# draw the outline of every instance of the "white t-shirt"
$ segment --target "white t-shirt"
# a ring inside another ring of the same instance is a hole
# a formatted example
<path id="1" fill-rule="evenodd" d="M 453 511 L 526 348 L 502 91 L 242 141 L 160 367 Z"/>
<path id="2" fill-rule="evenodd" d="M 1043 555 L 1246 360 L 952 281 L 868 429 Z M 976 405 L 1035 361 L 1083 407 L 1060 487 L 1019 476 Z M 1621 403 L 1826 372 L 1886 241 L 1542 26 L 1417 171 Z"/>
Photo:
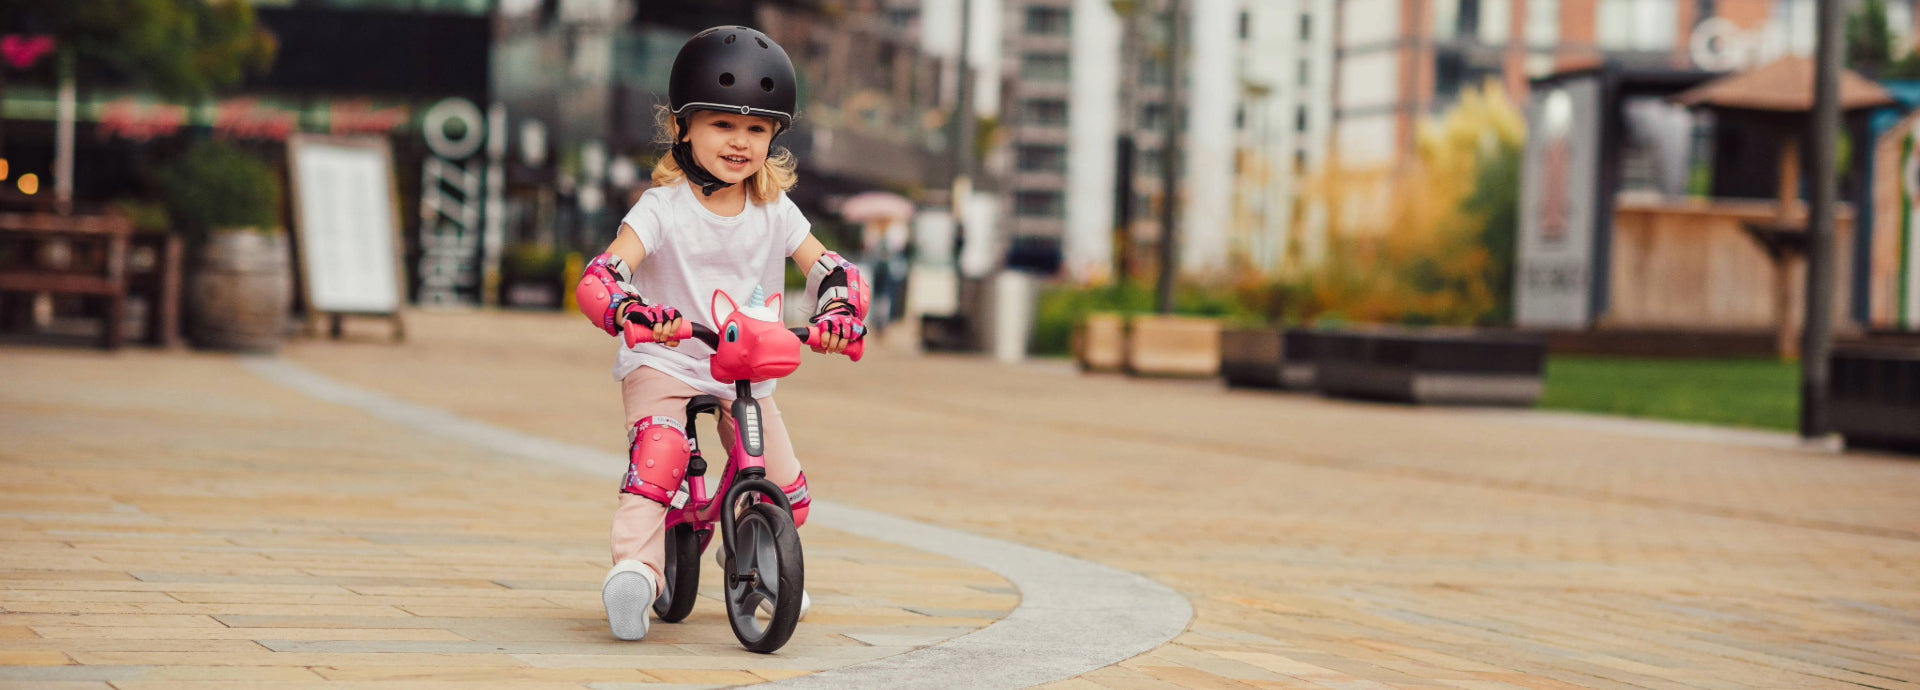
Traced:
<path id="1" fill-rule="evenodd" d="M 647 190 L 622 220 L 638 237 L 647 253 L 635 268 L 632 283 L 648 303 L 671 306 L 693 322 L 715 329 L 712 302 L 715 290 L 723 291 L 744 308 L 758 287 L 766 296 L 782 295 L 785 279 L 784 263 L 810 234 L 810 223 L 784 192 L 771 204 L 748 203 L 740 214 L 728 218 L 714 213 L 703 206 L 685 181 Z M 673 349 L 657 343 L 641 343 L 630 349 L 621 346 L 612 374 L 618 380 L 644 365 L 679 379 L 699 391 L 727 400 L 734 399 L 734 386 L 713 380 L 708 363 L 715 351 L 699 340 L 685 340 Z M 755 398 L 771 396 L 777 380 L 753 384 Z"/>

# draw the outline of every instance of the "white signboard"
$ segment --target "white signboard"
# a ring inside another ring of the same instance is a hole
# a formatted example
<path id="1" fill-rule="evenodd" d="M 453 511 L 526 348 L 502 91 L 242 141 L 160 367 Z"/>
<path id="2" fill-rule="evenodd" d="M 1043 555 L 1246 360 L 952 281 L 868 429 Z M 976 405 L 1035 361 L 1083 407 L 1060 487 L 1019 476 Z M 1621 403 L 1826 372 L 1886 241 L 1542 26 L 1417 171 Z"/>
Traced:
<path id="1" fill-rule="evenodd" d="M 290 167 L 296 212 L 296 228 L 309 309 L 315 312 L 366 314 L 397 314 L 401 298 L 396 241 L 395 209 L 390 152 L 385 141 L 378 138 L 342 138 L 297 135 L 289 140 Z"/>
<path id="2" fill-rule="evenodd" d="M 1597 77 L 1583 77 L 1534 91 L 1528 111 L 1528 130 L 1520 187 L 1520 210 L 1515 304 L 1517 324 L 1524 327 L 1585 328 L 1592 322 L 1591 305 L 1595 275 L 1594 256 L 1600 95 Z"/>

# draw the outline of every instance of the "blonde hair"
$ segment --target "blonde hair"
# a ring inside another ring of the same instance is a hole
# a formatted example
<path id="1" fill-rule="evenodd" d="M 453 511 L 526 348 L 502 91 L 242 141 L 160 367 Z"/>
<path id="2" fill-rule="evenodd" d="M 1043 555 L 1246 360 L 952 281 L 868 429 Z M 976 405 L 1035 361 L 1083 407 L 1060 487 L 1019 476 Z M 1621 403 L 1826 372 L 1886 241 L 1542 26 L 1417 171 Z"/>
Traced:
<path id="1" fill-rule="evenodd" d="M 763 165 L 744 185 L 751 199 L 760 204 L 771 203 L 783 192 L 792 188 L 797 184 L 796 160 L 788 149 L 771 146 Z M 657 141 L 669 147 L 669 151 L 661 156 L 651 175 L 653 186 L 673 185 L 684 180 L 686 175 L 672 155 L 671 148 L 677 144 L 681 135 L 679 121 L 666 106 L 655 105 L 655 117 L 658 131 L 662 138 Z"/>

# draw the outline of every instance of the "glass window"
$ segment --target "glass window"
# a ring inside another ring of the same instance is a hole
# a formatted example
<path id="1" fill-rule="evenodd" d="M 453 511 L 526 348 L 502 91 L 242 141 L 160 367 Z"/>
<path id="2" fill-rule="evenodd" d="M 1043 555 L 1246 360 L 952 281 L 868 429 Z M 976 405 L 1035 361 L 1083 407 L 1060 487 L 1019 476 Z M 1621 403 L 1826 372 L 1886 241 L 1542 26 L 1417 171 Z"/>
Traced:
<path id="1" fill-rule="evenodd" d="M 1064 210 L 1063 195 L 1056 191 L 1018 191 L 1015 197 L 1015 211 L 1018 216 L 1033 218 L 1064 218 Z"/>
<path id="2" fill-rule="evenodd" d="M 1025 101 L 1023 105 L 1024 115 L 1023 122 L 1027 124 L 1053 126 L 1064 126 L 1068 124 L 1068 115 L 1067 104 L 1064 100 L 1050 99 L 1035 99 Z"/>
<path id="3" fill-rule="evenodd" d="M 1158 149 L 1148 149 L 1139 152 L 1138 174 L 1157 177 L 1161 175 L 1163 170 L 1163 159 L 1162 151 Z"/>
<path id="4" fill-rule="evenodd" d="M 1239 14 L 1238 25 L 1238 35 L 1240 39 L 1246 39 L 1250 37 L 1251 20 L 1250 13 L 1243 11 Z"/>
<path id="5" fill-rule="evenodd" d="M 1025 30 L 1028 35 L 1066 35 L 1070 33 L 1070 15 L 1067 9 L 1050 7 L 1029 7 L 1026 12 L 1025 21 Z"/>
<path id="6" fill-rule="evenodd" d="M 1161 103 L 1149 103 L 1142 107 L 1140 126 L 1142 130 L 1156 131 L 1165 127 L 1166 107 Z"/>
<path id="7" fill-rule="evenodd" d="M 1550 47 L 1559 43 L 1560 11 L 1559 0 L 1528 0 L 1524 41 L 1527 45 L 1537 47 Z"/>
<path id="8" fill-rule="evenodd" d="M 1299 38 L 1302 43 L 1307 42 L 1311 39 L 1312 15 L 1305 13 L 1301 13 L 1299 20 Z"/>
<path id="9" fill-rule="evenodd" d="M 1677 43 L 1678 15 L 1675 0 L 1599 0 L 1595 7 L 1595 24 L 1598 44 L 1604 50 L 1622 50 L 1658 52 L 1672 50 Z"/>
<path id="10" fill-rule="evenodd" d="M 1023 56 L 1021 74 L 1022 78 L 1035 81 L 1050 82 L 1064 82 L 1070 79 L 1070 65 L 1067 54 L 1034 53 Z"/>
<path id="11" fill-rule="evenodd" d="M 1432 22 L 1434 38 L 1441 41 L 1451 40 L 1456 37 L 1460 15 L 1461 5 L 1462 0 L 1432 0 Z"/>
<path id="12" fill-rule="evenodd" d="M 917 8 L 893 8 L 886 11 L 886 17 L 888 25 L 895 30 L 909 30 L 918 18 L 919 12 Z"/>
<path id="13" fill-rule="evenodd" d="M 1020 145 L 1017 156 L 1019 170 L 1025 172 L 1064 173 L 1066 168 L 1066 151 L 1064 147 L 1055 145 Z"/>
<path id="14" fill-rule="evenodd" d="M 1479 0 L 1479 38 L 1482 43 L 1490 45 L 1503 45 L 1511 41 L 1512 7 L 1510 0 Z"/>

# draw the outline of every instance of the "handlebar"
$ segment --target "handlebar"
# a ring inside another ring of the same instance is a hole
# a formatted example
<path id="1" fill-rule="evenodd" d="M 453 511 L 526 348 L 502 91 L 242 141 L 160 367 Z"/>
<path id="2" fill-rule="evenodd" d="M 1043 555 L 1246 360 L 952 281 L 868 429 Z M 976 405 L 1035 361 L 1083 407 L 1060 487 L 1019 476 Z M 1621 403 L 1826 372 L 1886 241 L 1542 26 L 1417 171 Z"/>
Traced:
<path id="1" fill-rule="evenodd" d="M 693 339 L 698 340 L 717 350 L 719 345 L 720 338 L 719 334 L 703 325 L 693 322 L 682 315 L 680 328 L 674 334 L 676 340 L 684 340 Z M 809 347 L 817 347 L 823 335 L 819 327 L 810 325 L 806 327 L 793 327 L 787 329 Z M 843 353 L 852 361 L 858 362 L 863 356 L 865 339 L 854 342 L 844 348 Z M 653 342 L 650 332 L 643 342 Z"/>

